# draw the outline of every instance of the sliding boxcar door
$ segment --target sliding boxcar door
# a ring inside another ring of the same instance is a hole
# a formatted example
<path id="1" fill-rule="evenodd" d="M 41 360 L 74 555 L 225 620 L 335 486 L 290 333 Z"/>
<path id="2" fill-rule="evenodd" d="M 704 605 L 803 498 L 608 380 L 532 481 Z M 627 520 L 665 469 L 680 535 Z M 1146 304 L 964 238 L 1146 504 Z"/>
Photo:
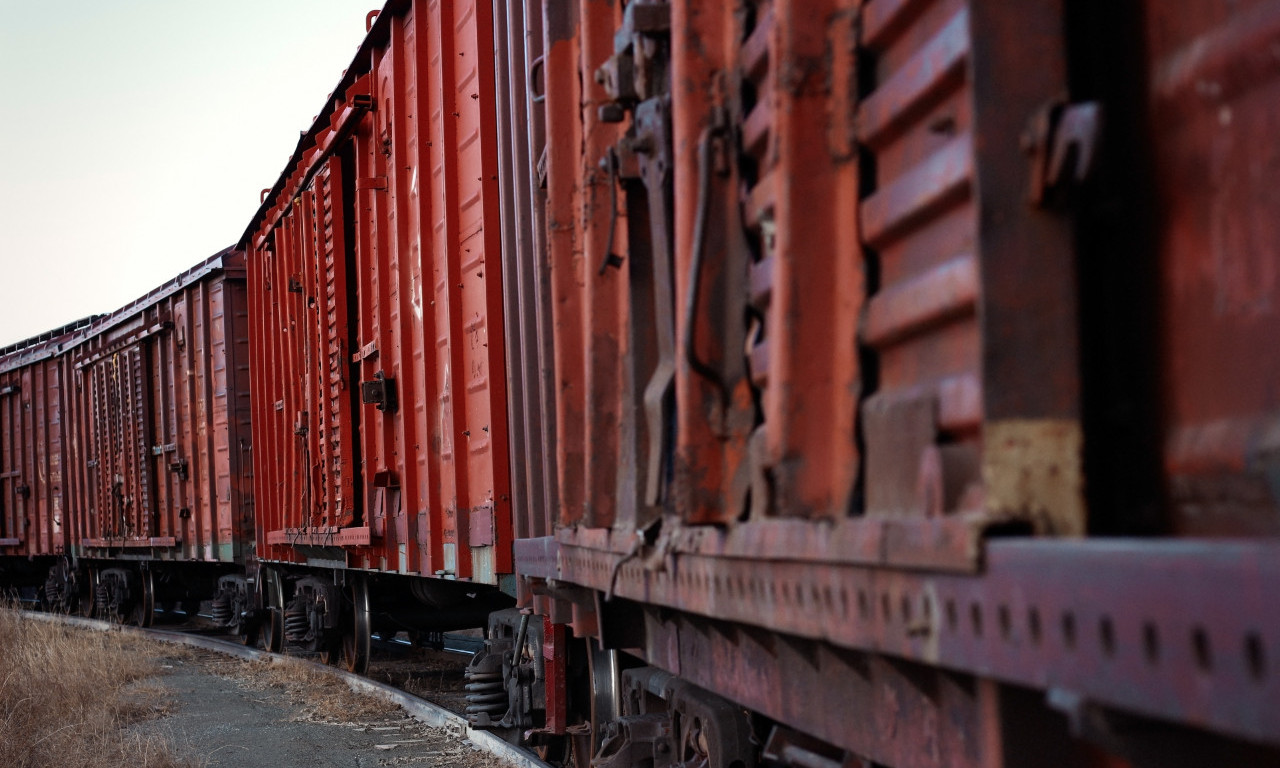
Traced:
<path id="1" fill-rule="evenodd" d="M 139 343 L 95 361 L 88 370 L 91 395 L 91 414 L 95 475 L 93 508 L 97 511 L 98 537 L 131 539 L 154 536 L 156 515 L 154 486 L 156 457 L 150 446 L 150 391 L 148 386 L 147 357 Z"/>

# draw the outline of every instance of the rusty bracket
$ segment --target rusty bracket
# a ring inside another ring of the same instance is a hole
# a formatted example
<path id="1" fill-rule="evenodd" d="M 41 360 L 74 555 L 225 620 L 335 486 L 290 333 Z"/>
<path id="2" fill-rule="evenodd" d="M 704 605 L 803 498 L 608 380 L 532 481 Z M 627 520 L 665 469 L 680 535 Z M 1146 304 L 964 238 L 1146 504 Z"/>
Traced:
<path id="1" fill-rule="evenodd" d="M 598 107 L 599 119 L 603 122 L 622 122 L 627 108 L 641 101 L 661 96 L 667 91 L 667 57 L 663 55 L 664 47 L 654 39 L 669 33 L 671 24 L 671 8 L 668 2 L 632 2 L 626 6 L 622 23 L 614 35 L 614 52 L 594 73 L 594 80 L 604 88 L 611 102 Z"/>
<path id="2" fill-rule="evenodd" d="M 1046 207 L 1051 191 L 1072 184 L 1079 185 L 1089 177 L 1094 167 L 1103 124 L 1102 108 L 1098 102 L 1085 102 L 1069 104 L 1057 99 L 1039 109 L 1032 117 L 1022 139 L 1023 150 L 1029 155 L 1031 163 L 1030 202 L 1037 207 Z"/>
<path id="3" fill-rule="evenodd" d="M 378 409 L 388 414 L 395 413 L 398 409 L 398 400 L 395 379 L 391 377 L 387 377 L 383 371 L 379 371 L 374 374 L 374 380 L 361 382 L 361 399 L 363 404 L 373 404 Z"/>
<path id="4" fill-rule="evenodd" d="M 670 102 L 662 97 L 640 103 L 635 110 L 635 136 L 632 148 L 638 156 L 638 164 L 646 190 L 649 210 L 654 294 L 654 315 L 657 319 L 658 362 L 644 390 L 644 407 L 650 439 L 645 485 L 645 505 L 656 505 L 662 502 L 662 481 L 670 447 L 674 442 L 674 404 L 670 395 L 673 390 L 676 369 L 675 310 L 675 289 L 673 284 L 674 218 L 672 181 L 673 153 L 670 123 Z"/>
<path id="5" fill-rule="evenodd" d="M 616 150 L 611 147 L 605 157 L 601 159 L 600 164 L 608 171 L 608 181 L 610 193 L 610 214 L 606 248 L 607 252 L 598 269 L 597 275 L 603 276 L 609 268 L 620 269 L 624 262 L 623 257 L 613 251 L 613 245 L 615 240 L 618 215 L 617 189 L 618 185 L 618 159 Z"/>
<path id="6" fill-rule="evenodd" d="M 170 462 L 167 469 L 178 476 L 180 480 L 186 481 L 189 477 L 189 464 L 186 458 L 181 458 Z"/>
<path id="7" fill-rule="evenodd" d="M 599 768 L 627 768 L 638 765 L 649 765 L 655 768 L 663 768 L 672 765 L 672 731 L 670 719 L 665 713 L 625 716 L 606 724 L 600 751 L 591 759 L 591 764 Z"/>

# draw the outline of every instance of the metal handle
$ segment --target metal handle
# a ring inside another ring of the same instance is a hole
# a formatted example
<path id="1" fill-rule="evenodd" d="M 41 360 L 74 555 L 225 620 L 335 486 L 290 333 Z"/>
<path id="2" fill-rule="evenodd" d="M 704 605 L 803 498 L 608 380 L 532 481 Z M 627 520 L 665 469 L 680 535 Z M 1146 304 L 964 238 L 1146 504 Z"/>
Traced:
<path id="1" fill-rule="evenodd" d="M 538 73 L 542 70 L 545 63 L 545 55 L 541 55 L 534 59 L 529 65 L 528 78 L 528 93 L 530 98 L 533 103 L 541 103 L 545 101 L 546 97 L 545 91 L 539 93 L 536 88 Z"/>
<path id="2" fill-rule="evenodd" d="M 714 136 L 723 132 L 713 126 L 707 126 L 700 136 L 698 146 L 698 167 L 699 171 L 698 194 L 692 256 L 689 269 L 689 292 L 686 297 L 683 341 L 686 361 L 692 370 L 706 379 L 718 389 L 723 406 L 727 409 L 729 401 L 729 389 L 719 371 L 698 357 L 695 346 L 695 320 L 697 315 L 701 273 L 705 256 L 706 227 L 710 203 L 710 188 L 711 160 L 710 144 Z"/>

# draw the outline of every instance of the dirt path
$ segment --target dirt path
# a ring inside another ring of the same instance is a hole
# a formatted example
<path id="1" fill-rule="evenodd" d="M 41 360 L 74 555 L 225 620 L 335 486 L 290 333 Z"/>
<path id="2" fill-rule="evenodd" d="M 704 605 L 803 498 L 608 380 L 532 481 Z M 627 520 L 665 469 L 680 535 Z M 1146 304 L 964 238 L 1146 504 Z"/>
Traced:
<path id="1" fill-rule="evenodd" d="M 309 669 L 306 665 L 240 661 L 197 649 L 163 649 L 155 663 L 167 673 L 140 686 L 135 695 L 146 699 L 159 717 L 133 726 L 139 734 L 164 736 L 179 756 L 210 767 L 279 768 L 362 768 L 376 766 L 406 766 L 482 768 L 507 764 L 481 751 L 459 734 L 421 724 L 393 705 L 351 692 L 344 684 Z"/>

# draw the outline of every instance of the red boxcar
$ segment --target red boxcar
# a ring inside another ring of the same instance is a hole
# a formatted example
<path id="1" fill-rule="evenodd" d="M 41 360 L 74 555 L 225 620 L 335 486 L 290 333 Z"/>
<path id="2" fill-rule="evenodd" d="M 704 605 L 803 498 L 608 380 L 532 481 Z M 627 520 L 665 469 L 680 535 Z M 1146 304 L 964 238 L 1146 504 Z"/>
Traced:
<path id="1" fill-rule="evenodd" d="M 725 4 L 636 2 L 501 3 L 499 90 L 513 433 L 522 539 L 516 546 L 522 601 L 547 619 L 533 625 L 548 684 L 536 707 L 513 698 L 473 719 L 513 733 L 594 735 L 597 766 L 677 759 L 751 765 L 758 757 L 742 708 L 765 716 L 765 754 L 788 765 L 982 765 L 1043 763 L 1046 743 L 1060 764 L 1113 764 L 1209 750 L 1231 762 L 1275 760 L 1280 741 L 1280 621 L 1265 598 L 1279 587 L 1276 354 L 1269 347 L 1279 309 L 1272 168 L 1279 14 L 1276 2 L 1148 4 L 1140 10 L 1093 2 L 961 0 L 759 1 Z M 570 637 L 590 637 L 591 685 L 575 690 L 565 659 L 587 651 Z M 1175 539 L 1190 534 L 1255 536 L 1249 540 Z M 498 656 L 514 642 L 505 630 L 490 644 Z"/>
<path id="2" fill-rule="evenodd" d="M 425 609 L 477 592 L 429 583 L 454 580 L 514 588 L 502 323 L 499 205 L 494 123 L 492 10 L 487 2 L 390 4 L 377 18 L 362 48 L 255 217 L 243 241 L 248 255 L 259 559 L 264 562 L 438 579 L 384 583 L 372 595 L 376 605 L 412 588 Z M 319 649 L 331 641 L 301 621 L 324 614 L 324 629 L 332 632 L 335 612 L 323 610 L 333 580 L 307 581 L 304 570 L 277 568 L 267 574 L 293 574 L 267 595 L 275 616 L 287 613 L 285 639 Z M 365 606 L 367 580 L 352 578 L 350 605 Z M 357 608 L 355 634 L 367 642 L 367 611 Z M 348 662 L 359 667 L 366 654 L 360 650 Z M 474 610 L 469 622 L 484 622 Z"/>
<path id="3" fill-rule="evenodd" d="M 94 602 L 101 614 L 125 614 L 137 609 L 139 618 L 148 623 L 155 603 L 213 591 L 209 580 L 229 575 L 245 593 L 244 564 L 253 551 L 247 316 L 242 253 L 229 249 L 210 258 L 130 304 L 92 323 L 64 353 L 72 373 L 66 393 L 65 419 L 72 438 L 68 479 L 76 500 L 70 510 L 71 550 L 93 570 Z M 179 568 L 177 563 L 203 563 L 210 568 Z"/>
<path id="4" fill-rule="evenodd" d="M 0 349 L 0 567 L 7 582 L 27 588 L 22 597 L 35 600 L 42 596 L 30 588 L 43 584 L 52 567 L 60 576 L 50 582 L 52 588 L 42 597 L 58 605 L 65 600 L 71 572 L 63 556 L 69 555 L 67 514 L 74 504 L 67 476 L 74 441 L 68 433 L 66 414 L 72 375 L 62 352 L 95 318 L 91 317 Z"/>

